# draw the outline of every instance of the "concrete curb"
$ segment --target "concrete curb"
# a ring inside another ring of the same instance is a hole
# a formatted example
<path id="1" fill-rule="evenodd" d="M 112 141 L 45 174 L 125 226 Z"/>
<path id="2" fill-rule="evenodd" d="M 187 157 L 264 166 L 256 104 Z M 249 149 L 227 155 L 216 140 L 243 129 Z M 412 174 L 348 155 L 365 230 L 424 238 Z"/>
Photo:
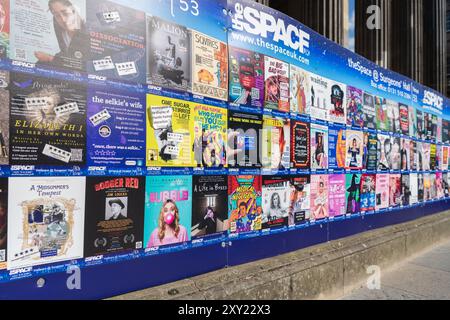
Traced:
<path id="1" fill-rule="evenodd" d="M 242 299 L 271 300 L 275 299 L 282 300 L 317 299 L 340 297 L 352 290 L 355 286 L 367 279 L 366 269 L 373 264 L 385 269 L 450 237 L 450 211 L 445 212 L 403 224 L 372 231 L 272 258 L 221 270 L 169 284 L 112 298 L 114 300 L 172 300 L 176 299 L 197 300 L 237 300 Z"/>

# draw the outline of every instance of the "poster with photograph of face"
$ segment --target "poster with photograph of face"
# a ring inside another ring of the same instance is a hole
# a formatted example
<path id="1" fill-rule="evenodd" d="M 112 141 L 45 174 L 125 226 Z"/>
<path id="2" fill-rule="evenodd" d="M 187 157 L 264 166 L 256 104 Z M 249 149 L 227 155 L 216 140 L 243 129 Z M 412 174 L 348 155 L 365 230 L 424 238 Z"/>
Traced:
<path id="1" fill-rule="evenodd" d="M 263 168 L 276 170 L 283 169 L 290 169 L 290 148 L 291 147 L 290 140 L 290 133 L 291 129 L 290 120 L 276 117 L 264 116 L 263 120 L 262 141 L 262 162 Z"/>
<path id="2" fill-rule="evenodd" d="M 329 214 L 329 207 L 328 188 L 329 190 L 328 183 L 329 185 L 328 179 L 328 175 L 311 175 L 311 220 L 318 220 L 328 218 Z"/>
<path id="3" fill-rule="evenodd" d="M 363 101 L 363 92 L 359 89 L 351 86 L 347 86 L 347 108 L 346 112 L 347 116 L 347 125 L 352 126 L 363 128 L 364 124 Z"/>
<path id="4" fill-rule="evenodd" d="M 309 103 L 310 87 L 310 80 L 308 72 L 294 65 L 290 65 L 290 109 L 291 113 L 303 115 L 310 115 L 310 110 L 311 104 Z"/>
<path id="5" fill-rule="evenodd" d="M 419 173 L 418 176 L 418 202 L 422 202 L 425 201 L 425 184 L 424 175 L 423 173 Z"/>
<path id="6" fill-rule="evenodd" d="M 376 207 L 376 174 L 363 174 L 361 178 L 361 197 L 360 201 L 361 205 L 361 212 L 375 211 Z"/>
<path id="7" fill-rule="evenodd" d="M 346 214 L 345 208 L 346 202 L 346 188 L 345 190 L 346 174 L 334 174 L 329 176 L 329 217 L 336 217 L 341 216 Z"/>
<path id="8" fill-rule="evenodd" d="M 265 60 L 264 64 L 265 68 L 265 108 L 286 112 L 290 112 L 290 105 L 289 100 L 290 96 L 289 87 L 289 64 L 286 63 L 271 57 L 265 56 Z"/>
<path id="9" fill-rule="evenodd" d="M 401 168 L 399 168 L 403 171 L 407 171 L 412 169 L 410 167 L 411 161 L 411 153 L 410 144 L 411 140 L 405 138 L 401 138 L 401 147 L 400 151 L 401 157 Z"/>
<path id="10" fill-rule="evenodd" d="M 408 176 L 410 176 L 410 185 L 409 183 L 410 189 L 410 204 L 412 205 L 417 204 L 419 200 L 418 197 L 418 174 L 416 173 L 412 173 Z"/>
<path id="11" fill-rule="evenodd" d="M 432 199 L 432 191 L 431 178 L 430 173 L 427 173 L 423 174 L 423 201 L 426 202 Z"/>
<path id="12" fill-rule="evenodd" d="M 89 35 L 86 25 L 86 0 L 57 1 L 41 0 L 31 1 L 11 0 L 11 17 L 10 56 L 13 60 L 17 60 L 35 64 L 79 71 L 84 71 L 86 63 L 89 57 Z"/>
<path id="13" fill-rule="evenodd" d="M 401 175 L 399 174 L 391 174 L 389 178 L 389 206 L 392 208 L 400 206 L 402 203 L 402 196 L 401 179 Z"/>
<path id="14" fill-rule="evenodd" d="M 391 137 L 386 135 L 378 134 L 378 170 L 381 171 L 386 171 L 391 169 L 391 154 L 392 150 L 391 141 Z"/>
<path id="15" fill-rule="evenodd" d="M 345 114 L 347 102 L 346 101 L 346 93 L 347 89 L 345 85 L 341 83 L 333 81 L 329 81 L 329 87 L 331 91 L 330 96 L 330 100 L 328 104 L 329 109 L 328 110 L 328 121 L 335 123 L 346 124 L 346 114 Z"/>
<path id="16" fill-rule="evenodd" d="M 409 170 L 414 171 L 418 171 L 419 169 L 419 159 L 417 142 L 413 140 L 409 140 L 409 153 L 410 159 Z"/>
<path id="17" fill-rule="evenodd" d="M 87 210 L 86 214 L 84 252 L 87 257 L 112 253 L 117 253 L 130 250 L 134 250 L 143 248 L 143 236 L 144 208 L 141 204 L 144 202 L 145 190 L 145 177 L 88 177 L 86 187 L 86 206 Z"/>
<path id="18" fill-rule="evenodd" d="M 289 213 L 289 226 L 291 226 L 303 223 L 310 219 L 311 199 L 311 175 L 298 175 L 300 176 L 291 177 L 290 182 L 290 187 L 291 193 Z"/>
<path id="19" fill-rule="evenodd" d="M 311 169 L 328 169 L 328 127 L 314 124 L 312 124 L 311 127 Z"/>
<path id="20" fill-rule="evenodd" d="M 310 84 L 311 87 L 309 97 L 311 109 L 311 117 L 320 120 L 327 121 L 328 119 L 327 115 L 328 113 L 329 90 L 329 80 L 317 75 L 313 74 L 309 74 Z"/>
<path id="21" fill-rule="evenodd" d="M 421 157 L 422 161 L 422 170 L 425 171 L 430 171 L 431 169 L 431 164 L 430 166 L 431 158 L 431 145 L 428 143 L 423 142 L 421 143 L 422 147 Z"/>
<path id="22" fill-rule="evenodd" d="M 82 177 L 28 177 L 24 178 L 9 178 L 8 209 L 8 270 L 82 258 L 83 254 L 83 248 L 85 213 L 85 198 L 86 178 Z"/>
<path id="23" fill-rule="evenodd" d="M 391 154 L 390 152 L 391 158 L 391 170 L 401 170 L 401 152 L 400 154 L 401 148 L 401 138 L 397 137 L 391 137 Z"/>
<path id="24" fill-rule="evenodd" d="M 262 207 L 263 211 L 262 216 L 262 229 L 274 229 L 288 226 L 289 210 L 291 193 L 290 190 L 290 181 L 288 177 L 264 176 L 263 178 L 262 193 Z"/>
<path id="25" fill-rule="evenodd" d="M 346 214 L 355 214 L 361 211 L 361 174 L 346 174 Z"/>
<path id="26" fill-rule="evenodd" d="M 346 135 L 346 169 L 359 170 L 363 168 L 364 144 L 363 145 L 364 133 L 361 131 L 347 130 Z"/>
<path id="27" fill-rule="evenodd" d="M 375 104 L 377 116 L 377 129 L 379 130 L 388 132 L 390 128 L 389 126 L 388 109 L 387 105 L 386 104 L 386 99 L 382 97 L 376 96 L 375 97 Z"/>
<path id="28" fill-rule="evenodd" d="M 408 174 L 402 174 L 401 177 L 401 182 L 402 198 L 401 205 L 404 206 L 409 206 L 411 201 L 411 194 L 410 179 L 410 175 Z"/>
<path id="29" fill-rule="evenodd" d="M 389 131 L 392 133 L 401 133 L 400 122 L 400 117 L 399 104 L 396 102 L 391 100 L 387 100 L 388 115 L 389 123 Z"/>
<path id="30" fill-rule="evenodd" d="M 388 174 L 377 174 L 376 177 L 376 210 L 388 209 L 389 205 L 389 179 L 390 175 Z"/>
<path id="31" fill-rule="evenodd" d="M 443 183 L 443 173 L 441 172 L 437 172 L 436 175 L 436 181 L 435 181 L 437 197 L 439 199 L 444 198 L 445 195 Z"/>
<path id="32" fill-rule="evenodd" d="M 376 113 L 375 100 L 373 95 L 364 92 L 363 97 L 363 112 L 364 128 L 377 130 L 377 120 Z"/>
<path id="33" fill-rule="evenodd" d="M 424 140 L 426 139 L 426 130 L 425 123 L 424 112 L 419 110 L 416 110 L 417 120 L 417 138 Z"/>

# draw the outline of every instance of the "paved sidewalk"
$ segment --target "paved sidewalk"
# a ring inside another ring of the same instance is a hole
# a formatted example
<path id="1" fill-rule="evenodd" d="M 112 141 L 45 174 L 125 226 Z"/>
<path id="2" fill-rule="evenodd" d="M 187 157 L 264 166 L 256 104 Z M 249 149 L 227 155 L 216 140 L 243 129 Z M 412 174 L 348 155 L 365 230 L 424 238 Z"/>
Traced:
<path id="1" fill-rule="evenodd" d="M 381 270 L 381 290 L 370 290 L 365 287 L 356 290 L 343 298 L 343 300 L 445 300 L 450 299 L 450 241 L 443 244 L 439 245 L 412 259 L 393 268 L 385 274 Z"/>

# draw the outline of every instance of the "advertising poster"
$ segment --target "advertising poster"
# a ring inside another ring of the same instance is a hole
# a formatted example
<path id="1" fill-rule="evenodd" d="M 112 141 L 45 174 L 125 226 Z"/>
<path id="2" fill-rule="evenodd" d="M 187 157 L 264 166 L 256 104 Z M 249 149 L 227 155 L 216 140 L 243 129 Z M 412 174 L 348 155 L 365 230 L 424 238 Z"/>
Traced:
<path id="1" fill-rule="evenodd" d="M 400 122 L 401 133 L 405 135 L 409 135 L 409 108 L 408 106 L 401 103 L 399 104 Z"/>
<path id="2" fill-rule="evenodd" d="M 265 99 L 264 95 L 265 87 L 264 74 L 265 70 L 264 65 L 264 56 L 255 52 L 237 48 L 229 47 L 229 58 L 230 70 L 229 75 L 230 79 L 229 90 L 229 101 L 233 103 L 249 107 L 263 108 Z"/>
<path id="3" fill-rule="evenodd" d="M 193 52 L 192 57 L 192 67 L 193 71 L 192 88 L 193 93 L 203 96 L 217 99 L 227 101 L 228 97 L 228 86 L 229 82 L 228 77 L 228 51 L 227 44 L 196 31 L 192 31 L 192 48 Z"/>
<path id="4" fill-rule="evenodd" d="M 8 211 L 8 178 L 1 178 L 0 181 L 0 270 L 6 269 L 7 249 L 7 229 L 8 217 L 7 219 Z"/>
<path id="5" fill-rule="evenodd" d="M 424 175 L 423 173 L 419 173 L 418 176 L 418 202 L 424 202 L 425 200 L 425 182 Z"/>
<path id="6" fill-rule="evenodd" d="M 9 164 L 9 155 L 10 147 L 9 149 L 10 135 L 10 129 L 9 131 L 10 123 L 9 119 L 10 117 L 10 97 L 8 88 L 9 84 L 9 72 L 4 71 L 0 71 L 0 165 L 5 165 Z"/>
<path id="7" fill-rule="evenodd" d="M 436 181 L 435 185 L 436 185 L 437 198 L 439 199 L 444 198 L 445 195 L 444 191 L 443 180 L 443 176 L 442 172 L 437 172 L 436 175 Z"/>
<path id="8" fill-rule="evenodd" d="M 361 178 L 361 191 L 360 204 L 361 212 L 366 212 L 375 211 L 376 207 L 376 174 L 363 174 Z"/>
<path id="9" fill-rule="evenodd" d="M 9 57 L 10 37 L 10 0 L 0 0 L 0 9 L 2 16 L 0 23 L 0 59 L 4 59 Z"/>
<path id="10" fill-rule="evenodd" d="M 17 60 L 35 64 L 80 71 L 84 71 L 86 62 L 89 56 L 89 36 L 86 24 L 86 0 L 74 0 L 61 2 L 45 0 L 28 1 L 16 0 L 11 0 L 11 21 L 10 56 L 13 60 Z M 2 43 L 6 42 L 2 31 Z M 65 12 L 64 16 L 59 12 Z M 9 1 L 1 1 L 5 3 Z"/>
<path id="11" fill-rule="evenodd" d="M 376 179 L 376 211 L 389 208 L 389 185 L 390 181 L 389 180 L 390 175 L 388 174 L 377 174 Z"/>
<path id="12" fill-rule="evenodd" d="M 148 176 L 146 179 L 145 204 L 144 231 L 144 242 L 145 248 L 149 248 L 184 243 L 190 241 L 191 237 L 192 205 L 192 176 Z"/>
<path id="13" fill-rule="evenodd" d="M 401 184 L 402 198 L 401 205 L 404 206 L 409 206 L 411 203 L 411 192 L 410 179 L 410 175 L 408 174 L 402 174 L 401 177 Z"/>
<path id="14" fill-rule="evenodd" d="M 401 175 L 399 174 L 391 174 L 389 178 L 389 206 L 392 208 L 400 206 L 402 203 L 402 196 L 401 179 Z"/>
<path id="15" fill-rule="evenodd" d="M 400 120 L 400 113 L 399 106 L 397 102 L 391 100 L 387 100 L 388 115 L 389 123 L 389 131 L 392 133 L 401 133 Z"/>
<path id="16" fill-rule="evenodd" d="M 227 125 L 228 117 L 228 112 L 226 109 L 200 104 L 194 104 L 194 141 L 193 145 L 195 166 L 199 167 L 216 168 L 222 168 L 226 166 Z"/>
<path id="17" fill-rule="evenodd" d="M 290 201 L 291 194 L 290 189 L 290 181 L 289 177 L 263 176 L 262 179 L 263 183 L 262 188 L 262 229 L 273 229 L 288 226 Z"/>
<path id="18" fill-rule="evenodd" d="M 422 147 L 421 157 L 422 161 L 422 170 L 425 171 L 430 171 L 431 169 L 431 145 L 428 143 L 423 142 L 421 143 Z"/>
<path id="19" fill-rule="evenodd" d="M 329 130 L 329 138 L 328 136 L 329 142 L 329 168 L 334 170 L 339 169 L 345 169 L 346 153 L 346 135 L 347 131 L 344 127 L 337 125 L 330 124 L 328 128 Z"/>
<path id="20" fill-rule="evenodd" d="M 145 166 L 146 140 L 145 134 L 146 112 L 146 104 L 145 95 L 136 93 L 104 90 L 99 88 L 89 87 L 88 92 L 87 119 L 87 143 L 88 165 L 99 166 Z"/>
<path id="21" fill-rule="evenodd" d="M 193 138 L 194 134 L 193 125 L 193 103 L 181 100 L 161 97 L 153 95 L 147 95 L 147 166 L 166 167 L 193 167 Z"/>
<path id="22" fill-rule="evenodd" d="M 291 158 L 292 168 L 301 169 L 309 169 L 310 167 L 311 152 L 310 151 L 310 137 L 311 131 L 309 123 L 299 121 L 291 120 Z"/>
<path id="23" fill-rule="evenodd" d="M 430 144 L 430 170 L 434 171 L 435 170 L 437 169 L 437 165 L 436 167 L 438 157 L 437 156 L 437 145 L 435 144 Z"/>
<path id="24" fill-rule="evenodd" d="M 442 165 L 443 157 L 443 146 L 441 145 L 437 145 L 436 148 L 436 157 L 435 166 L 435 170 L 444 170 L 442 169 L 443 163 Z"/>
<path id="25" fill-rule="evenodd" d="M 450 186 L 449 181 L 449 176 L 447 172 L 443 173 L 443 183 L 444 195 L 447 199 L 450 195 L 450 193 L 449 186 Z"/>
<path id="26" fill-rule="evenodd" d="M 442 142 L 445 144 L 449 144 L 450 142 L 450 121 L 448 120 L 443 119 L 442 122 Z"/>
<path id="27" fill-rule="evenodd" d="M 374 98 L 377 116 L 377 129 L 379 130 L 388 132 L 390 128 L 389 126 L 388 109 L 385 98 L 377 96 L 374 97 Z"/>
<path id="28" fill-rule="evenodd" d="M 410 176 L 410 185 L 409 183 L 410 191 L 410 204 L 413 205 L 418 203 L 419 202 L 418 195 L 418 174 L 416 173 L 412 173 L 408 176 Z"/>
<path id="29" fill-rule="evenodd" d="M 203 46 L 197 46 L 197 39 L 193 37 L 193 48 L 191 48 L 191 33 L 186 27 L 166 21 L 155 16 L 147 16 L 147 83 L 158 86 L 186 91 L 191 89 L 191 51 L 194 50 L 194 56 L 198 58 L 193 65 L 195 80 L 197 80 L 196 68 L 208 61 L 206 55 L 211 53 L 211 48 Z M 213 87 L 200 87 L 197 81 L 194 85 L 194 89 L 209 91 Z M 202 76 L 206 79 L 210 73 L 208 70 L 204 69 Z M 219 79 L 214 79 L 217 75 L 210 74 L 213 78 L 209 83 Z M 212 66 L 216 68 L 217 64 Z M 220 71 L 224 70 L 221 67 Z"/>
<path id="30" fill-rule="evenodd" d="M 435 141 L 436 134 L 437 128 L 434 126 L 436 125 L 437 127 L 437 123 L 438 122 L 434 123 L 434 116 L 428 113 L 424 112 L 425 136 L 425 140 L 431 141 Z"/>
<path id="31" fill-rule="evenodd" d="M 345 186 L 346 178 L 345 174 L 334 174 L 329 176 L 329 217 L 336 217 L 341 216 L 346 214 L 345 208 L 346 202 L 346 191 Z"/>
<path id="32" fill-rule="evenodd" d="M 346 190 L 346 214 L 355 214 L 361 212 L 361 174 L 346 174 L 346 182 L 345 186 Z"/>
<path id="33" fill-rule="evenodd" d="M 347 88 L 344 84 L 332 81 L 330 81 L 329 86 L 331 91 L 330 95 L 330 100 L 328 103 L 328 121 L 342 124 L 346 124 L 346 113 L 345 115 L 346 107 L 346 92 Z"/>
<path id="34" fill-rule="evenodd" d="M 363 168 L 364 146 L 363 139 L 364 141 L 364 133 L 361 131 L 347 130 L 346 135 L 346 162 L 345 169 L 361 170 Z"/>
<path id="35" fill-rule="evenodd" d="M 309 74 L 311 89 L 311 93 L 309 97 L 310 98 L 311 112 L 311 117 L 320 120 L 327 121 L 328 119 L 327 115 L 328 111 L 329 91 L 330 87 L 329 86 L 329 80 L 317 75 L 311 73 Z"/>
<path id="36" fill-rule="evenodd" d="M 426 202 L 432 199 L 432 190 L 430 173 L 426 173 L 424 174 L 423 175 L 423 201 Z"/>
<path id="37" fill-rule="evenodd" d="M 372 133 L 364 132 L 364 144 L 363 165 L 363 169 L 371 171 L 376 171 L 377 169 L 378 153 L 378 142 L 377 135 Z"/>
<path id="38" fill-rule="evenodd" d="M 409 136 L 413 138 L 418 138 L 418 127 L 417 116 L 417 112 L 415 107 L 409 106 L 409 113 L 408 111 L 409 119 Z"/>
<path id="39" fill-rule="evenodd" d="M 290 108 L 291 113 L 303 115 L 310 115 L 310 109 L 309 96 L 311 91 L 310 86 L 310 80 L 308 72 L 294 65 L 290 65 Z"/>
<path id="40" fill-rule="evenodd" d="M 228 133 L 228 142 L 230 150 L 227 155 L 228 159 L 228 166 L 231 168 L 261 168 L 260 149 L 259 151 L 260 144 L 259 140 L 263 125 L 263 119 L 262 115 L 250 114 L 230 111 L 228 124 L 229 128 Z"/>
<path id="41" fill-rule="evenodd" d="M 87 65 L 87 70 L 89 73 L 113 79 L 145 83 L 146 77 L 146 16 L 144 12 L 123 6 L 111 1 L 105 0 L 100 0 L 96 1 L 87 1 L 87 26 L 90 37 L 90 60 Z"/>
<path id="42" fill-rule="evenodd" d="M 411 162 L 411 155 L 410 142 L 411 140 L 403 138 L 401 138 L 401 147 L 400 151 L 401 157 L 401 169 L 402 171 L 406 171 L 411 170 L 410 166 Z"/>
<path id="43" fill-rule="evenodd" d="M 442 143 L 442 142 L 443 137 L 442 118 L 437 118 L 437 131 L 436 140 L 438 143 Z"/>
<path id="44" fill-rule="evenodd" d="M 391 149 L 390 153 L 391 165 L 391 170 L 400 170 L 401 168 L 401 138 L 392 136 L 394 137 L 391 137 Z"/>
<path id="45" fill-rule="evenodd" d="M 144 207 L 143 205 L 145 194 L 145 177 L 88 177 L 86 188 L 86 206 L 87 210 L 86 215 L 84 247 L 84 255 L 87 257 L 138 249 L 143 249 L 143 243 Z"/>
<path id="46" fill-rule="evenodd" d="M 311 175 L 311 220 L 317 220 L 324 219 L 329 217 L 329 199 L 328 194 L 329 186 L 328 188 L 329 180 L 328 175 Z"/>
<path id="47" fill-rule="evenodd" d="M 10 178 L 8 191 L 8 270 L 76 259 L 83 257 L 83 248 L 85 211 L 85 197 L 86 177 L 29 177 L 25 178 Z"/>
<path id="48" fill-rule="evenodd" d="M 416 110 L 417 120 L 417 138 L 423 140 L 427 139 L 426 138 L 426 132 L 425 123 L 424 112 L 420 111 L 421 110 Z"/>
<path id="49" fill-rule="evenodd" d="M 376 113 L 375 100 L 374 96 L 364 92 L 363 97 L 363 115 L 364 125 L 363 123 L 364 128 L 372 129 L 376 130 L 377 128 L 377 117 Z"/>
<path id="50" fill-rule="evenodd" d="M 265 81 L 265 107 L 271 109 L 286 112 L 290 112 L 290 105 L 289 100 L 290 96 L 289 87 L 290 86 L 289 79 L 289 64 L 286 63 L 271 57 L 265 56 L 265 73 L 264 77 Z"/>
<path id="51" fill-rule="evenodd" d="M 311 175 L 298 175 L 300 176 L 291 177 L 290 181 L 291 193 L 289 212 L 289 217 L 288 221 L 290 226 L 306 222 L 306 221 L 310 220 L 311 200 Z"/>
<path id="52" fill-rule="evenodd" d="M 409 143 L 409 147 L 410 161 L 409 170 L 414 171 L 418 171 L 419 169 L 419 159 L 417 142 L 413 140 L 410 140 Z"/>
<path id="53" fill-rule="evenodd" d="M 230 234 L 238 234 L 247 232 L 258 231 L 262 229 L 262 176 L 228 176 L 228 208 L 230 224 Z"/>
<path id="54" fill-rule="evenodd" d="M 21 165 L 25 164 L 34 165 L 84 165 L 86 158 L 85 154 L 86 146 L 86 87 L 80 83 L 71 82 L 63 80 L 41 78 L 26 74 L 12 73 L 10 91 L 10 124 L 10 138 L 11 164 Z"/>
<path id="55" fill-rule="evenodd" d="M 429 200 L 433 200 L 437 199 L 437 186 L 436 175 L 435 173 L 431 173 L 429 174 L 430 182 L 430 196 Z"/>
<path id="56" fill-rule="evenodd" d="M 311 169 L 328 169 L 328 127 L 314 124 L 311 124 Z"/>
<path id="57" fill-rule="evenodd" d="M 378 134 L 378 170 L 381 171 L 386 171 L 391 169 L 391 137 L 386 135 Z"/>
<path id="58" fill-rule="evenodd" d="M 229 229 L 228 210 L 228 177 L 223 175 L 217 176 L 193 176 L 193 196 L 192 223 L 191 234 L 193 239 L 211 236 L 227 231 Z"/>
<path id="59" fill-rule="evenodd" d="M 290 135 L 291 127 L 289 119 L 276 118 L 267 116 L 264 116 L 263 120 L 262 141 L 262 162 L 263 168 L 276 170 L 281 169 L 290 169 L 290 149 L 291 145 L 290 140 Z"/>
<path id="60" fill-rule="evenodd" d="M 443 171 L 447 171 L 449 168 L 449 147 L 447 146 L 442 146 L 442 155 L 441 170 Z"/>
<path id="61" fill-rule="evenodd" d="M 355 88 L 356 87 L 347 86 L 347 125 L 352 126 L 363 128 L 364 124 L 363 101 L 363 94 L 362 90 Z"/>

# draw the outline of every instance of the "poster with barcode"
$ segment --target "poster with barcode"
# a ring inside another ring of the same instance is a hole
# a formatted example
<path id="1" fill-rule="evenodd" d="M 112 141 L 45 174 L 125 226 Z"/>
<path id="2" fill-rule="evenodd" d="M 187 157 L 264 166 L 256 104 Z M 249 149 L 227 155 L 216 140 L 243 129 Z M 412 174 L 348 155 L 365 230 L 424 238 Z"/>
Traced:
<path id="1" fill-rule="evenodd" d="M 10 106 L 11 110 L 10 123 L 10 139 L 11 149 L 10 161 L 12 165 L 81 165 L 85 164 L 86 134 L 86 86 L 80 83 L 54 79 L 43 78 L 25 74 L 12 73 L 10 88 Z"/>
<path id="2" fill-rule="evenodd" d="M 10 115 L 9 108 L 9 92 L 8 88 L 9 84 L 9 72 L 4 71 L 0 71 L 0 165 L 5 165 L 9 164 L 9 138 L 10 134 L 9 129 L 9 119 Z"/>
<path id="3" fill-rule="evenodd" d="M 196 31 L 192 31 L 192 49 L 193 53 L 192 58 L 193 77 L 192 82 L 192 90 L 194 94 L 226 101 L 228 98 L 228 51 L 227 44 L 218 40 Z"/>
<path id="4" fill-rule="evenodd" d="M 83 241 L 85 210 L 85 191 L 86 177 L 27 177 L 25 178 L 10 178 L 8 200 L 9 205 L 8 222 L 8 270 L 82 258 L 83 254 Z"/>
<path id="5" fill-rule="evenodd" d="M 37 0 L 31 1 L 11 0 L 11 23 L 11 59 L 59 68 L 84 71 L 89 52 L 89 37 L 86 27 L 86 0 L 59 1 Z"/>

